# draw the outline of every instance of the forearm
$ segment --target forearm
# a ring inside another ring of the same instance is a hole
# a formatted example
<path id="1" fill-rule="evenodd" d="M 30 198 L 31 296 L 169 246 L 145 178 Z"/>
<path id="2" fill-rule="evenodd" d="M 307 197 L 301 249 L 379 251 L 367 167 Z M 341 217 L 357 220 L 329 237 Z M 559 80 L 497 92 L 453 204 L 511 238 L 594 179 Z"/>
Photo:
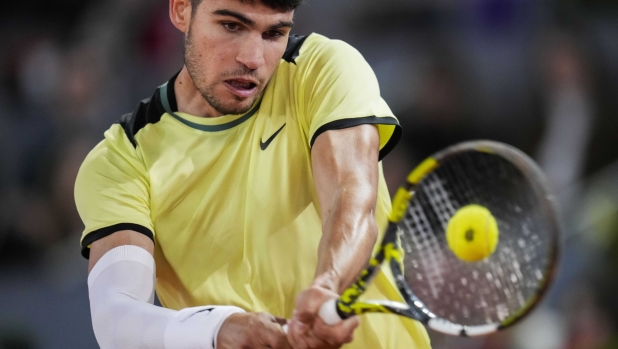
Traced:
<path id="1" fill-rule="evenodd" d="M 370 256 L 377 237 L 377 228 L 375 218 L 379 172 L 379 135 L 374 125 L 361 125 L 345 129 L 327 131 L 318 136 L 312 148 L 312 165 L 316 191 L 320 205 L 322 224 L 322 235 L 318 250 L 318 263 L 314 283 L 299 294 L 296 300 L 296 310 L 290 322 L 291 331 L 287 333 L 291 344 L 296 348 L 319 347 L 338 347 L 353 340 L 353 330 L 359 325 L 359 320 L 353 317 L 345 320 L 333 328 L 318 319 L 318 311 L 328 301 L 338 296 L 355 279 Z"/>
<path id="2" fill-rule="evenodd" d="M 320 242 L 318 253 L 318 264 L 314 284 L 327 288 L 339 293 L 354 281 L 364 266 L 365 262 L 370 258 L 378 233 L 375 217 L 375 200 L 372 200 L 371 189 L 363 190 L 363 184 L 357 183 L 349 183 L 337 189 L 333 195 L 332 200 L 328 205 L 326 218 L 323 222 L 323 235 Z"/>
<path id="3" fill-rule="evenodd" d="M 312 154 L 315 182 L 321 208 L 323 233 L 318 250 L 318 264 L 314 285 L 318 285 L 339 293 L 353 282 L 370 256 L 378 234 L 375 216 L 379 172 L 378 159 L 379 139 L 376 128 L 372 125 L 361 125 L 353 128 L 323 133 L 315 142 Z"/>

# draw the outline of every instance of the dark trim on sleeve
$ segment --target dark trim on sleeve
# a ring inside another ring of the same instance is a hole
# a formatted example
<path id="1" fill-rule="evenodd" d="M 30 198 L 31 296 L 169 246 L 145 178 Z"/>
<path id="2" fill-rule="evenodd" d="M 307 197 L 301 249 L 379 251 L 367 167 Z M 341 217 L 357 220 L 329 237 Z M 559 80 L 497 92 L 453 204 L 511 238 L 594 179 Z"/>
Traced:
<path id="1" fill-rule="evenodd" d="M 90 251 L 89 246 L 96 241 L 108 236 L 116 232 L 126 230 L 130 230 L 135 231 L 144 235 L 150 238 L 154 243 L 154 235 L 151 230 L 143 226 L 137 224 L 129 223 L 120 223 L 107 227 L 96 230 L 91 232 L 84 237 L 81 244 L 82 248 L 81 251 L 83 258 L 89 259 Z"/>
<path id="2" fill-rule="evenodd" d="M 367 117 L 344 119 L 337 120 L 327 123 L 316 130 L 311 139 L 310 146 L 313 147 L 313 145 L 318 136 L 326 131 L 343 129 L 357 126 L 365 124 L 374 124 L 391 125 L 395 126 L 395 130 L 389 140 L 379 152 L 379 159 L 380 161 L 393 150 L 401 138 L 402 132 L 402 128 L 396 119 L 391 117 L 382 117 L 370 116 Z"/>

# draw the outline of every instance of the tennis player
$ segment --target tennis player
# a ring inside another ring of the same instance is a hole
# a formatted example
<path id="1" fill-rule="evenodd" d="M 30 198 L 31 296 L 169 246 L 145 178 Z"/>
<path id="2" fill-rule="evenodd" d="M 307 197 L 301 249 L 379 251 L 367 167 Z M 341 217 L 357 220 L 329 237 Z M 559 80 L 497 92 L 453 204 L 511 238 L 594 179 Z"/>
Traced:
<path id="1" fill-rule="evenodd" d="M 89 258 L 88 284 L 94 333 L 101 348 L 155 348 L 176 349 L 203 348 L 339 348 L 429 348 L 429 341 L 423 325 L 397 316 L 377 315 L 349 319 L 336 326 L 327 326 L 316 316 L 319 306 L 351 284 L 368 259 L 386 221 L 390 201 L 379 161 L 394 147 L 401 133 L 399 124 L 381 97 L 374 73 L 359 53 L 347 44 L 315 34 L 304 36 L 290 35 L 295 9 L 302 0 L 170 0 L 170 19 L 185 34 L 184 65 L 177 74 L 106 131 L 103 141 L 92 150 L 80 168 L 75 190 L 76 204 L 86 227 L 81 240 L 83 257 Z M 398 295 L 387 272 L 379 275 L 366 296 L 379 299 Z M 155 288 L 163 307 L 152 305 Z M 281 328 L 288 318 L 288 334 Z"/>

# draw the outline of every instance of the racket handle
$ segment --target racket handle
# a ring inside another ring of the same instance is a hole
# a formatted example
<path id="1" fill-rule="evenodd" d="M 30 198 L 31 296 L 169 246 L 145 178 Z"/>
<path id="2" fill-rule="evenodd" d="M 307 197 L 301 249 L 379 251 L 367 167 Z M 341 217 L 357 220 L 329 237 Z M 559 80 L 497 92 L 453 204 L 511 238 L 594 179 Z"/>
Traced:
<path id="1" fill-rule="evenodd" d="M 342 321 L 342 319 L 339 315 L 337 311 L 337 299 L 334 298 L 323 303 L 319 310 L 318 315 L 326 324 L 330 325 L 334 325 Z"/>

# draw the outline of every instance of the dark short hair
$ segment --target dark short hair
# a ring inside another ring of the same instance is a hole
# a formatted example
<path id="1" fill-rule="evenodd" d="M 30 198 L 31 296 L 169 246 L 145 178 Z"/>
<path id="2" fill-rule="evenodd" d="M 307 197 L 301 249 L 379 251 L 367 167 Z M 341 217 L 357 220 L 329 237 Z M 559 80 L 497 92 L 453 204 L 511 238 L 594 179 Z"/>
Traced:
<path id="1" fill-rule="evenodd" d="M 275 9 L 288 11 L 295 10 L 304 0 L 239 0 L 242 2 L 251 3 L 260 2 L 269 7 Z M 199 5 L 203 0 L 191 0 L 192 9 L 192 13 L 194 14 Z"/>

